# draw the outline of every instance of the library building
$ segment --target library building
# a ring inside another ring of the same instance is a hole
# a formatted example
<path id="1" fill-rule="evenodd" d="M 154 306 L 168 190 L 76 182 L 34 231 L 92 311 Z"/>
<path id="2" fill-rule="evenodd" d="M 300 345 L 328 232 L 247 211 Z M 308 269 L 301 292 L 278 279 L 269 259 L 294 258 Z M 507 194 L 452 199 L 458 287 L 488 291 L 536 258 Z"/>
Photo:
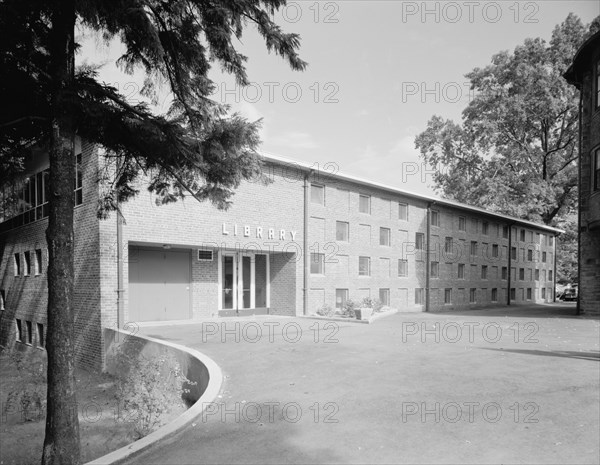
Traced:
<path id="1" fill-rule="evenodd" d="M 263 154 L 263 171 L 271 183 L 243 181 L 233 198 L 233 205 L 223 212 L 208 202 L 200 203 L 192 198 L 158 207 L 152 194 L 141 185 L 138 196 L 121 206 L 121 215 L 113 213 L 106 219 L 96 218 L 101 186 L 98 177 L 105 159 L 99 146 L 78 141 L 76 145 L 75 216 L 75 329 L 81 363 L 98 365 L 103 351 L 103 328 L 121 327 L 128 322 L 195 320 L 257 314 L 297 316 L 313 314 L 323 303 L 341 309 L 347 299 L 379 298 L 384 305 L 403 311 L 441 312 L 451 310 L 554 301 L 555 291 L 557 237 L 561 230 L 443 199 L 410 192 L 281 157 Z M 3 204 L 0 214 L 0 346 L 17 343 L 44 349 L 47 297 L 46 271 L 48 256 L 46 245 L 48 153 L 32 150 L 22 181 L 2 188 Z"/>

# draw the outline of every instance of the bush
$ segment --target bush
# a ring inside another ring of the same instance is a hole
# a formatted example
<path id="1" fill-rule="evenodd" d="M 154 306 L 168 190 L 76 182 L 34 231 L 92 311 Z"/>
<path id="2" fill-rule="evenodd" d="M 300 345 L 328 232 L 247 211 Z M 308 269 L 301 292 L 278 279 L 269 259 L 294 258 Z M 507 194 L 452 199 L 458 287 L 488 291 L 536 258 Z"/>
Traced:
<path id="1" fill-rule="evenodd" d="M 120 345 L 117 354 L 118 373 L 116 395 L 119 408 L 117 420 L 133 422 L 134 431 L 138 439 L 149 434 L 162 424 L 162 415 L 168 413 L 175 402 L 182 402 L 183 394 L 190 391 L 183 386 L 196 384 L 187 379 L 173 354 L 163 348 L 157 355 L 148 358 L 141 355 L 139 341 L 127 341 Z"/>
<path id="2" fill-rule="evenodd" d="M 373 310 L 374 312 L 378 312 L 382 311 L 383 304 L 380 299 L 376 298 L 377 299 L 373 299 L 372 306 L 373 304 Z"/>
<path id="3" fill-rule="evenodd" d="M 316 312 L 317 314 L 321 316 L 330 317 L 334 315 L 335 313 L 335 309 L 333 308 L 328 304 L 325 303 L 319 307 Z"/>
<path id="4" fill-rule="evenodd" d="M 355 309 L 359 307 L 358 306 L 355 302 L 349 299 L 348 299 L 343 306 L 342 311 L 343 309 L 342 315 L 346 317 L 352 318 L 356 318 Z"/>
<path id="5" fill-rule="evenodd" d="M 5 402 L 3 406 L 3 414 L 5 418 L 7 414 L 20 411 L 22 415 L 22 420 L 26 422 L 31 421 L 35 422 L 39 421 L 45 417 L 45 402 L 47 362 L 42 359 L 28 360 L 25 353 L 14 350 L 9 355 L 10 362 L 16 367 L 20 382 L 19 386 L 9 391 Z"/>

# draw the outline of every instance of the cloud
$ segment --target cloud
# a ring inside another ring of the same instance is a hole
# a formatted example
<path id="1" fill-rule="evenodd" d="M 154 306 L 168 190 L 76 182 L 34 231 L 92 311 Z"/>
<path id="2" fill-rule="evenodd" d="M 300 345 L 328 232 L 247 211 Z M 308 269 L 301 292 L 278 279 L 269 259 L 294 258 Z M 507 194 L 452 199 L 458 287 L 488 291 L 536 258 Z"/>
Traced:
<path id="1" fill-rule="evenodd" d="M 313 149 L 318 147 L 317 143 L 314 139 L 311 134 L 305 132 L 295 131 L 288 131 L 273 137 L 268 140 L 269 144 L 276 146 L 284 147 L 286 149 L 300 148 L 303 149 Z"/>

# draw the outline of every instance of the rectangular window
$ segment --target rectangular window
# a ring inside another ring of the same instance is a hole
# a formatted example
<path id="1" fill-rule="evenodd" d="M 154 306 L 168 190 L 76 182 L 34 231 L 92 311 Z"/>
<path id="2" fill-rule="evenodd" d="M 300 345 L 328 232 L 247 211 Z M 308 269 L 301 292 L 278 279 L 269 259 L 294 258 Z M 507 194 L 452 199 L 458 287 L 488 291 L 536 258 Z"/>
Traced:
<path id="1" fill-rule="evenodd" d="M 542 252 L 542 262 L 546 262 L 547 260 L 547 254 L 546 252 Z"/>
<path id="2" fill-rule="evenodd" d="M 6 294 L 4 289 L 0 290 L 0 311 L 1 311 L 5 310 Z"/>
<path id="3" fill-rule="evenodd" d="M 416 233 L 415 244 L 416 251 L 417 250 L 423 250 L 424 248 L 424 234 L 422 233 Z"/>
<path id="4" fill-rule="evenodd" d="M 398 276 L 401 277 L 407 277 L 408 275 L 408 261 L 403 259 L 399 259 L 398 262 Z"/>
<path id="5" fill-rule="evenodd" d="M 438 211 L 434 210 L 432 210 L 431 213 L 431 226 L 435 226 L 438 227 L 440 226 L 440 220 L 439 216 L 440 216 Z"/>
<path id="6" fill-rule="evenodd" d="M 548 281 L 553 281 L 553 270 L 549 270 L 548 273 Z"/>
<path id="7" fill-rule="evenodd" d="M 26 321 L 26 344 L 31 345 L 32 345 L 33 340 L 32 323 L 31 321 Z"/>
<path id="8" fill-rule="evenodd" d="M 546 298 L 546 288 L 542 288 L 541 291 L 541 298 L 544 299 Z"/>
<path id="9" fill-rule="evenodd" d="M 509 229 L 508 226 L 503 226 L 502 231 L 502 237 L 504 238 L 508 238 L 509 233 Z"/>
<path id="10" fill-rule="evenodd" d="M 446 253 L 452 253 L 453 239 L 452 237 L 446 237 L 445 240 L 445 244 L 444 249 Z"/>
<path id="11" fill-rule="evenodd" d="M 506 267 L 502 267 L 501 272 L 501 279 L 503 280 L 507 280 L 508 270 L 508 268 Z"/>
<path id="12" fill-rule="evenodd" d="M 458 226 L 459 231 L 467 232 L 466 231 L 466 218 L 462 216 L 459 216 L 458 221 L 459 219 L 459 228 Z"/>
<path id="13" fill-rule="evenodd" d="M 551 248 L 554 244 L 554 236 L 549 236 L 549 246 L 551 246 Z"/>
<path id="14" fill-rule="evenodd" d="M 380 288 L 379 291 L 379 299 L 381 302 L 383 306 L 389 306 L 390 304 L 390 289 L 386 288 Z"/>
<path id="15" fill-rule="evenodd" d="M 512 300 L 516 300 L 516 290 L 515 288 L 511 288 L 510 291 L 510 299 Z"/>
<path id="16" fill-rule="evenodd" d="M 486 265 L 482 265 L 481 272 L 481 279 L 487 279 L 488 266 Z"/>
<path id="17" fill-rule="evenodd" d="M 20 276 L 21 274 L 21 266 L 20 255 L 19 253 L 15 253 L 13 257 L 13 264 L 14 276 Z"/>
<path id="18" fill-rule="evenodd" d="M 470 255 L 473 256 L 477 256 L 477 241 L 471 241 L 470 251 Z"/>
<path id="19" fill-rule="evenodd" d="M 380 227 L 380 245 L 385 246 L 390 246 L 391 244 L 391 229 L 387 228 Z"/>
<path id="20" fill-rule="evenodd" d="M 520 240 L 521 242 L 525 242 L 525 231 L 526 230 L 522 229 L 520 231 Z"/>
<path id="21" fill-rule="evenodd" d="M 445 288 L 444 293 L 444 303 L 447 304 L 451 304 L 452 302 L 451 296 L 452 292 L 452 289 L 450 288 Z"/>
<path id="22" fill-rule="evenodd" d="M 490 224 L 486 221 L 485 220 L 482 224 L 482 234 L 484 235 L 488 235 L 489 225 Z"/>
<path id="23" fill-rule="evenodd" d="M 25 251 L 24 254 L 24 276 L 29 276 L 31 273 L 31 255 L 29 251 Z"/>
<path id="24" fill-rule="evenodd" d="M 311 253 L 310 268 L 311 274 L 324 275 L 324 262 L 325 254 L 317 253 Z"/>
<path id="25" fill-rule="evenodd" d="M 596 64 L 595 75 L 596 73 L 595 86 L 595 108 L 600 108 L 600 59 Z"/>
<path id="26" fill-rule="evenodd" d="M 527 288 L 527 300 L 531 300 L 532 298 L 532 288 Z"/>
<path id="27" fill-rule="evenodd" d="M 359 276 L 370 276 L 371 272 L 370 267 L 370 259 L 371 258 L 363 256 L 359 257 Z"/>
<path id="28" fill-rule="evenodd" d="M 519 268 L 519 280 L 524 281 L 525 279 L 525 269 L 523 268 Z"/>
<path id="29" fill-rule="evenodd" d="M 74 192 L 75 206 L 81 205 L 83 200 L 82 195 L 83 191 L 82 187 L 83 183 L 82 160 L 82 153 L 76 155 L 76 172 L 75 185 Z"/>
<path id="30" fill-rule="evenodd" d="M 539 281 L 540 275 L 540 271 L 539 269 L 535 269 L 535 280 L 538 281 Z"/>
<path id="31" fill-rule="evenodd" d="M 347 289 L 336 289 L 336 309 L 342 309 L 348 299 L 349 295 L 349 290 Z"/>
<path id="32" fill-rule="evenodd" d="M 371 197 L 369 196 L 360 194 L 359 197 L 359 212 L 369 214 L 371 213 Z"/>
<path id="33" fill-rule="evenodd" d="M 399 203 L 399 208 L 398 212 L 399 218 L 400 220 L 407 221 L 408 219 L 408 205 L 404 203 Z"/>
<path id="34" fill-rule="evenodd" d="M 15 335 L 17 343 L 18 342 L 22 342 L 23 340 L 23 332 L 22 323 L 20 319 L 15 319 L 16 325 L 16 331 Z"/>
<path id="35" fill-rule="evenodd" d="M 497 258 L 499 255 L 499 248 L 498 244 L 493 244 L 492 247 L 492 256 L 493 258 Z"/>
<path id="36" fill-rule="evenodd" d="M 475 303 L 476 301 L 476 288 L 470 288 L 469 298 L 469 302 L 471 303 Z"/>
<path id="37" fill-rule="evenodd" d="M 492 288 L 491 295 L 491 301 L 493 302 L 497 302 L 498 300 L 498 289 L 496 288 Z"/>
<path id="38" fill-rule="evenodd" d="M 431 278 L 438 278 L 439 276 L 439 262 L 431 262 Z"/>
<path id="39" fill-rule="evenodd" d="M 511 247 L 511 259 L 516 260 L 517 258 L 517 248 L 515 247 Z"/>
<path id="40" fill-rule="evenodd" d="M 336 240 L 339 241 L 348 242 L 349 240 L 349 224 L 348 222 L 336 221 Z"/>
<path id="41" fill-rule="evenodd" d="M 418 305 L 423 305 L 424 303 L 424 289 L 422 288 L 415 288 L 415 304 Z"/>
<path id="42" fill-rule="evenodd" d="M 36 326 L 37 332 L 36 337 L 37 335 L 37 347 L 41 348 L 45 348 L 45 342 L 44 325 L 40 323 L 37 323 Z"/>
<path id="43" fill-rule="evenodd" d="M 42 250 L 40 249 L 36 249 L 35 252 L 35 275 L 40 275 L 42 272 Z"/>
<path id="44" fill-rule="evenodd" d="M 323 185 L 315 184 L 311 184 L 311 202 L 317 204 L 324 205 L 324 193 L 325 189 Z"/>
<path id="45" fill-rule="evenodd" d="M 593 181 L 593 190 L 596 191 L 600 190 L 600 148 L 595 150 L 592 162 L 593 164 L 593 169 L 592 173 Z"/>
<path id="46" fill-rule="evenodd" d="M 458 264 L 458 279 L 465 279 L 465 264 Z"/>
<path id="47" fill-rule="evenodd" d="M 527 260 L 531 262 L 532 260 L 533 262 L 533 250 L 529 249 L 527 251 Z"/>

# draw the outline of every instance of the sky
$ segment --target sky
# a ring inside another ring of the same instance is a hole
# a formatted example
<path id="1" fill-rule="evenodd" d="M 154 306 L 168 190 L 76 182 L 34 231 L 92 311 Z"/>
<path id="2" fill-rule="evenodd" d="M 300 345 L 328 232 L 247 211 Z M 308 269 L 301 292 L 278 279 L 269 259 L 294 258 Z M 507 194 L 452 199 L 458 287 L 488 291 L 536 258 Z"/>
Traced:
<path id="1" fill-rule="evenodd" d="M 432 178 L 414 146 L 415 136 L 424 131 L 430 118 L 437 115 L 459 122 L 471 95 L 465 74 L 475 68 L 488 65 L 493 55 L 504 50 L 512 50 L 530 36 L 550 40 L 553 28 L 573 12 L 587 24 L 600 14 L 599 0 L 487 1 L 443 1 L 439 2 L 343 0 L 330 1 L 296 0 L 275 15 L 275 21 L 286 31 L 301 35 L 300 57 L 309 63 L 304 72 L 293 72 L 281 57 L 268 53 L 263 40 L 250 23 L 236 47 L 248 57 L 247 72 L 252 85 L 242 89 L 215 64 L 210 76 L 218 87 L 212 99 L 231 105 L 231 111 L 240 113 L 250 120 L 263 119 L 261 151 L 309 163 L 319 169 L 338 171 L 421 194 L 433 194 Z M 125 74 L 113 64 L 123 49 L 117 41 L 105 46 L 97 37 L 83 35 L 79 62 L 102 63 L 99 78 L 119 88 L 132 104 L 143 98 L 138 94 L 143 80 L 141 73 Z M 155 111 L 162 112 L 168 107 L 169 96 L 166 88 Z"/>

